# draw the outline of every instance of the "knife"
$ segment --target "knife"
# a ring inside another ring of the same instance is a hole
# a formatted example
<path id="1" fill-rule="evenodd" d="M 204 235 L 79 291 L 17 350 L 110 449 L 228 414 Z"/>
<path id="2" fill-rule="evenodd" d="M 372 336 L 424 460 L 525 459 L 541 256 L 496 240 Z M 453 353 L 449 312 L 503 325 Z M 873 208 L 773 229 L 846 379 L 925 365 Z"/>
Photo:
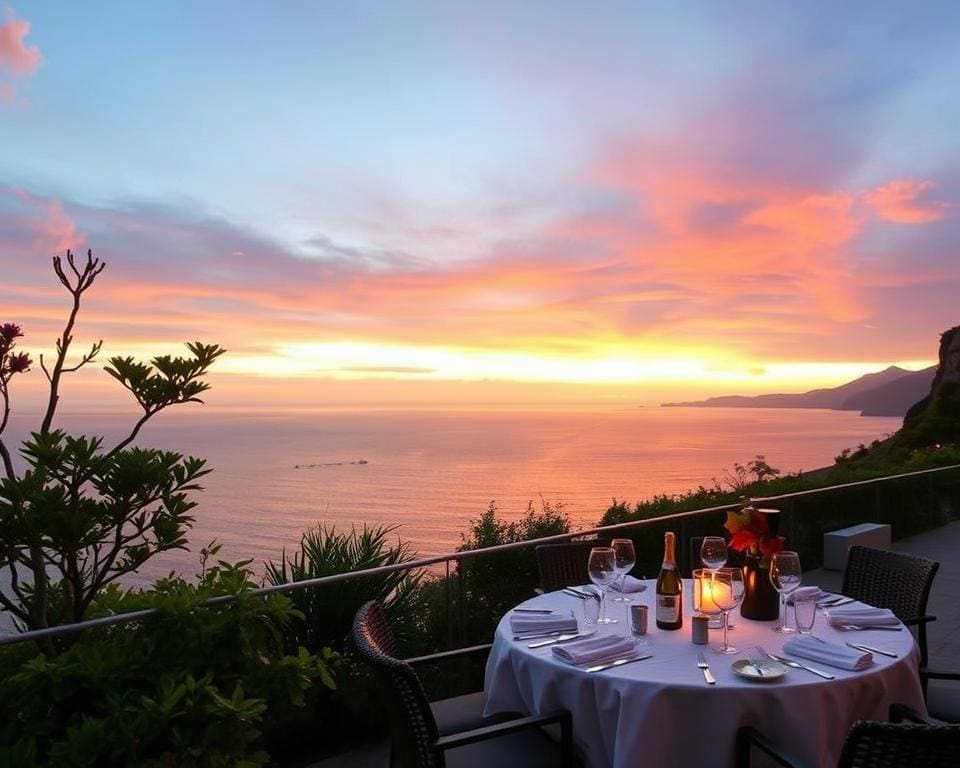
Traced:
<path id="1" fill-rule="evenodd" d="M 780 662 L 789 667 L 807 671 L 826 679 L 835 679 L 834 675 L 826 673 L 814 668 L 807 666 L 788 658 L 780 656 L 767 652 L 767 655 L 772 659 Z"/>
<path id="2" fill-rule="evenodd" d="M 594 634 L 595 633 L 584 633 L 579 632 L 573 633 L 562 634 L 553 638 L 536 642 L 528 645 L 528 648 L 534 649 L 583 637 Z"/>
<path id="3" fill-rule="evenodd" d="M 643 660 L 650 658 L 654 655 L 652 654 L 646 654 L 625 658 L 621 658 L 613 661 L 600 664 L 586 668 L 586 672 L 593 673 Z"/>
<path id="4" fill-rule="evenodd" d="M 555 637 L 565 633 L 564 632 L 558 631 L 542 631 L 540 632 L 530 632 L 515 634 L 513 637 L 514 640 L 528 640 L 542 638 Z"/>
<path id="5" fill-rule="evenodd" d="M 585 598 L 593 598 L 597 597 L 596 593 L 581 589 L 582 588 L 568 586 L 563 590 L 569 592 L 574 593 L 578 596 Z"/>
<path id="6" fill-rule="evenodd" d="M 514 608 L 513 611 L 520 613 L 543 614 L 550 614 L 554 612 L 550 609 L 523 608 Z"/>
<path id="7" fill-rule="evenodd" d="M 832 598 L 828 598 L 817 602 L 817 606 L 823 608 L 837 607 L 843 605 L 856 601 L 854 598 L 846 597 L 834 597 Z"/>
<path id="8" fill-rule="evenodd" d="M 898 658 L 897 654 L 886 650 L 880 649 L 865 645 L 848 642 L 845 644 L 852 648 L 866 652 L 875 653 L 892 658 Z"/>
<path id="9" fill-rule="evenodd" d="M 567 588 L 562 591 L 566 594 L 574 596 L 580 599 L 587 599 L 586 595 L 577 591 Z"/>

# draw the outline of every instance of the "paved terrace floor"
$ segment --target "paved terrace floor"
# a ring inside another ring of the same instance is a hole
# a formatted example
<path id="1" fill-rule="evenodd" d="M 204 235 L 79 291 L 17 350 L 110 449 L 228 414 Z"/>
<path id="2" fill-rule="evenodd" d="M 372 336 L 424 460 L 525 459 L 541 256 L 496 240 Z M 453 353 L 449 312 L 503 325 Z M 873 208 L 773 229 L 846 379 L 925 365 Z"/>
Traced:
<path id="1" fill-rule="evenodd" d="M 930 666 L 941 670 L 960 671 L 960 522 L 955 522 L 941 528 L 895 542 L 891 549 L 939 561 L 940 566 L 933 584 L 927 612 L 938 619 L 928 626 L 928 645 Z M 313 764 L 310 768 L 387 768 L 389 764 L 389 750 L 387 745 L 381 744 L 333 756 Z M 804 573 L 804 583 L 816 585 L 827 591 L 840 591 L 843 575 L 841 571 L 818 569 Z M 931 701 L 948 686 L 953 685 L 953 695 L 960 697 L 960 684 L 931 683 Z"/>

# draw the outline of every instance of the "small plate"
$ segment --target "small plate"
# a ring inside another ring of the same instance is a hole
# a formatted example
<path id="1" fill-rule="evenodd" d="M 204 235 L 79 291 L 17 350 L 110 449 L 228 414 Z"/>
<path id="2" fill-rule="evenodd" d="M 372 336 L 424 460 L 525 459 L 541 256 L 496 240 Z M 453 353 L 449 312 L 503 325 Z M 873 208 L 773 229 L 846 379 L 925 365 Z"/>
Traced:
<path id="1" fill-rule="evenodd" d="M 739 676 L 755 681 L 759 681 L 763 682 L 776 680 L 784 676 L 787 672 L 787 667 L 781 663 L 773 660 L 769 660 L 759 661 L 755 663 L 745 659 L 741 659 L 734 662 L 731 667 L 733 672 Z M 756 670 L 759 665 L 762 675 Z"/>

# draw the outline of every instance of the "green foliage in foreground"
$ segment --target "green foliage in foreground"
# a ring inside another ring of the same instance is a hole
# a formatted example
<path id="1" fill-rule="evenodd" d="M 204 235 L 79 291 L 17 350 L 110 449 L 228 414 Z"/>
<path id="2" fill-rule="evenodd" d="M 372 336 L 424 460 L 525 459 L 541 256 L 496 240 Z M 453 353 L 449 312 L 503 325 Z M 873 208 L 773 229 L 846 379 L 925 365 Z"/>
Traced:
<path id="1" fill-rule="evenodd" d="M 247 563 L 220 563 L 205 571 L 197 585 L 175 576 L 160 580 L 151 590 L 122 594 L 116 589 L 106 590 L 91 611 L 102 615 L 156 606 L 160 613 L 139 623 L 85 632 L 66 652 L 49 658 L 26 643 L 0 651 L 0 766 L 178 766 L 202 768 L 264 765 L 284 748 L 290 723 L 300 720 L 312 688 L 332 689 L 339 658 L 328 651 L 317 656 L 299 648 L 293 655 L 283 652 L 283 631 L 298 615 L 287 597 L 254 598 L 244 595 L 253 585 Z M 219 594 L 237 595 L 237 601 L 214 607 L 199 607 L 201 600 Z"/>

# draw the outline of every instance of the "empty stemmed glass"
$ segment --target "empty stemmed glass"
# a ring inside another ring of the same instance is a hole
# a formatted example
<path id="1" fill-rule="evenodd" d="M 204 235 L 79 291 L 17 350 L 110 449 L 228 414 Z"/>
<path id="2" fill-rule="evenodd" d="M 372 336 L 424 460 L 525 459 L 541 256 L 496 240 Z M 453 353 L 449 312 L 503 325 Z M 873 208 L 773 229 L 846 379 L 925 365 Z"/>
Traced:
<path id="1" fill-rule="evenodd" d="M 633 567 L 636 559 L 634 546 L 632 540 L 624 538 L 612 539 L 611 546 L 615 553 L 615 564 L 617 572 L 617 578 L 614 583 L 619 583 L 619 593 L 612 601 L 621 603 L 629 603 L 633 600 L 626 594 L 624 588 L 626 576 Z"/>
<path id="2" fill-rule="evenodd" d="M 797 631 L 787 625 L 786 596 L 800 586 L 802 575 L 799 557 L 796 552 L 788 551 L 782 551 L 774 554 L 772 558 L 769 573 L 771 582 L 780 594 L 780 607 L 779 620 L 777 626 L 773 627 L 774 632 L 791 633 Z"/>
<path id="3" fill-rule="evenodd" d="M 726 541 L 722 537 L 712 536 L 703 537 L 700 550 L 700 559 L 703 567 L 712 574 L 725 565 L 728 558 L 728 554 Z M 711 615 L 710 626 L 717 629 L 721 626 L 719 617 Z"/>
<path id="4" fill-rule="evenodd" d="M 713 601 L 722 612 L 724 629 L 722 645 L 713 648 L 717 653 L 728 654 L 738 653 L 738 649 L 728 644 L 729 612 L 742 602 L 745 593 L 742 568 L 721 568 L 712 573 Z"/>
<path id="5" fill-rule="evenodd" d="M 721 537 L 708 536 L 704 537 L 701 545 L 700 556 L 701 561 L 704 567 L 713 572 L 726 565 L 728 557 L 727 546 L 726 541 Z"/>
<path id="6" fill-rule="evenodd" d="M 618 576 L 618 571 L 616 565 L 616 555 L 613 547 L 593 547 L 590 553 L 588 563 L 588 573 L 590 580 L 600 589 L 600 615 L 597 621 L 598 624 L 607 624 L 618 623 L 617 619 L 605 617 L 605 603 L 606 587 L 612 583 Z"/>

